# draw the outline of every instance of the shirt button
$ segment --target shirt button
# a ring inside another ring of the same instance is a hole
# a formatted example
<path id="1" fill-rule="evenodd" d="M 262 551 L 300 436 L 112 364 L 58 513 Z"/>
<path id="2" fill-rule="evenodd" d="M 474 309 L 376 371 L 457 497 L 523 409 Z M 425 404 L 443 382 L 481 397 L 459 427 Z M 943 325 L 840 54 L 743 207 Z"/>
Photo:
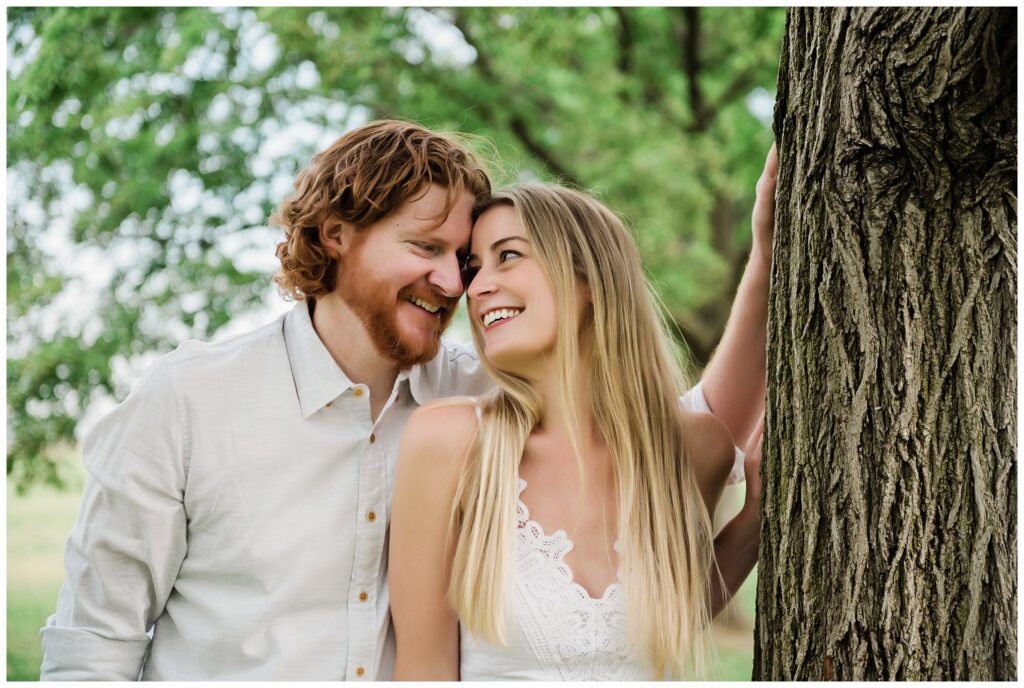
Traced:
<path id="1" fill-rule="evenodd" d="M 369 443 L 373 444 L 374 442 L 375 444 L 376 437 L 375 439 L 375 434 L 371 434 L 369 437 Z"/>
<path id="2" fill-rule="evenodd" d="M 363 667 L 357 667 L 355 671 L 355 672 L 357 676 L 362 677 L 365 673 L 365 671 Z"/>
<path id="3" fill-rule="evenodd" d="M 364 393 L 363 389 L 358 387 L 354 389 L 353 393 L 355 397 L 362 397 Z"/>
<path id="4" fill-rule="evenodd" d="M 368 521 L 372 522 L 376 520 L 376 516 L 375 512 L 371 511 L 369 512 L 368 512 L 366 517 Z"/>
<path id="5" fill-rule="evenodd" d="M 368 594 L 365 592 L 361 592 L 359 595 L 359 601 L 364 602 L 368 600 Z"/>

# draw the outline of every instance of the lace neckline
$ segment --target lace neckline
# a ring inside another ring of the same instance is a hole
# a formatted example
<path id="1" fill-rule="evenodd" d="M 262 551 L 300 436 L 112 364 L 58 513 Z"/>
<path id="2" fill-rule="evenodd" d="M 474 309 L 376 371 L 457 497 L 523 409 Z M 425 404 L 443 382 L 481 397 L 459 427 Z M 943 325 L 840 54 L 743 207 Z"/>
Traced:
<path id="1" fill-rule="evenodd" d="M 593 604 L 603 605 L 616 599 L 622 586 L 622 576 L 621 565 L 616 572 L 616 580 L 608 585 L 600 597 L 594 597 L 582 585 L 575 581 L 573 570 L 565 561 L 565 556 L 573 549 L 574 544 L 564 529 L 559 529 L 548 535 L 540 523 L 530 518 L 529 509 L 522 500 L 522 494 L 528 485 L 525 480 L 517 476 L 517 526 L 521 532 L 531 535 L 540 542 L 540 549 L 548 552 L 561 574 L 561 578 L 573 588 L 580 598 Z M 612 549 L 621 556 L 620 542 L 616 540 Z"/>

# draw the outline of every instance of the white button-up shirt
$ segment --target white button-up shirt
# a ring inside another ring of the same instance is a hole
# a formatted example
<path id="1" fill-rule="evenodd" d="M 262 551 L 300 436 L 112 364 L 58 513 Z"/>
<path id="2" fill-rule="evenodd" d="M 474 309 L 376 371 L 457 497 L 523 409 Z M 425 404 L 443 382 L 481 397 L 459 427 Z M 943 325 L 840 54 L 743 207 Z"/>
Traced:
<path id="1" fill-rule="evenodd" d="M 44 653 L 42 679 L 145 679 L 161 680 L 388 679 L 393 668 L 393 641 L 388 640 L 389 600 L 385 583 L 388 522 L 400 434 L 414 408 L 436 397 L 483 393 L 492 387 L 472 348 L 445 344 L 433 362 L 400 375 L 377 422 L 371 419 L 369 389 L 349 381 L 316 335 L 305 303 L 301 303 L 268 327 L 219 343 L 188 342 L 155 364 L 131 395 L 96 427 L 85 440 L 84 458 L 89 474 L 80 514 L 66 546 L 67 579 L 61 590 L 56 611 L 41 631 Z"/>
<path id="2" fill-rule="evenodd" d="M 156 363 L 131 395 L 97 425 L 84 442 L 84 461 L 89 473 L 80 514 L 65 547 L 67 574 L 56 609 L 41 632 L 44 653 L 42 679 L 169 680 L 388 680 L 393 673 L 394 651 L 386 583 L 387 533 L 401 431 L 415 407 L 438 397 L 482 394 L 493 387 L 471 347 L 445 343 L 435 360 L 400 375 L 376 423 L 371 419 L 369 389 L 349 381 L 316 335 L 306 304 L 301 301 L 286 315 L 260 330 L 219 343 L 188 342 Z M 693 410 L 708 410 L 697 387 L 684 399 Z"/>

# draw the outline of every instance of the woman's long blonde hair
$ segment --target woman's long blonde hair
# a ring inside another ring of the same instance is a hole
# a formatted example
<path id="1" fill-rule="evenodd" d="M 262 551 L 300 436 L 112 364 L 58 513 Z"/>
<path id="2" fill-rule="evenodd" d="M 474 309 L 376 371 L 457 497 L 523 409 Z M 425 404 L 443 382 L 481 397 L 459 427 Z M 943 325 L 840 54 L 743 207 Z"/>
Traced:
<path id="1" fill-rule="evenodd" d="M 495 205 L 511 205 L 555 294 L 558 318 L 556 347 L 559 399 L 569 421 L 571 442 L 583 473 L 582 409 L 588 407 L 611 455 L 617 491 L 618 527 L 630 638 L 656 674 L 680 678 L 691 670 L 701 672 L 704 630 L 709 622 L 709 571 L 714 559 L 712 526 L 689 463 L 679 413 L 679 396 L 686 388 L 676 350 L 655 296 L 644 276 L 635 240 L 616 216 L 592 197 L 566 188 L 543 184 L 524 184 L 499 192 L 478 214 Z M 514 550 L 517 473 L 527 439 L 542 416 L 540 396 L 526 379 L 498 370 L 483 356 L 482 363 L 499 386 L 484 403 L 481 429 L 459 486 L 452 517 L 453 540 L 457 539 L 449 590 L 451 603 L 468 631 L 496 643 L 503 643 L 506 618 L 506 588 Z M 582 379 L 590 379 L 589 404 L 579 404 L 578 391 Z M 576 285 L 583 283 L 589 292 L 589 303 L 579 304 Z M 472 323 L 477 351 L 484 351 L 479 323 Z"/>

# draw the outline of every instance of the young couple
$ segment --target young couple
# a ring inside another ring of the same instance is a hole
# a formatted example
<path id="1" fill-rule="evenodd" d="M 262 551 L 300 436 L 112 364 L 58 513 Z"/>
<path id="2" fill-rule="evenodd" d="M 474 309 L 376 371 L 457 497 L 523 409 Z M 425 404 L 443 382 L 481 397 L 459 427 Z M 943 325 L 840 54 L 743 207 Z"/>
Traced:
<path id="1" fill-rule="evenodd" d="M 752 569 L 757 559 L 760 439 L 765 379 L 765 327 L 774 201 L 774 155 L 770 153 L 754 210 L 754 246 L 723 341 L 698 386 L 688 391 L 632 238 L 614 214 L 588 195 L 548 184 L 521 185 L 493 194 L 487 172 L 460 139 L 404 122 L 382 121 L 351 131 L 314 159 L 274 218 L 285 230 L 278 284 L 298 300 L 289 314 L 256 332 L 215 343 L 187 342 L 153 366 L 130 396 L 89 433 L 83 451 L 89 474 L 80 515 L 66 546 L 67 579 L 44 629 L 42 679 L 302 680 L 473 679 L 624 679 L 679 676 L 700 658 L 703 630 Z M 734 466 L 734 439 L 746 445 L 746 504 L 715 539 L 710 517 Z M 439 339 L 465 290 L 476 350 Z"/>

